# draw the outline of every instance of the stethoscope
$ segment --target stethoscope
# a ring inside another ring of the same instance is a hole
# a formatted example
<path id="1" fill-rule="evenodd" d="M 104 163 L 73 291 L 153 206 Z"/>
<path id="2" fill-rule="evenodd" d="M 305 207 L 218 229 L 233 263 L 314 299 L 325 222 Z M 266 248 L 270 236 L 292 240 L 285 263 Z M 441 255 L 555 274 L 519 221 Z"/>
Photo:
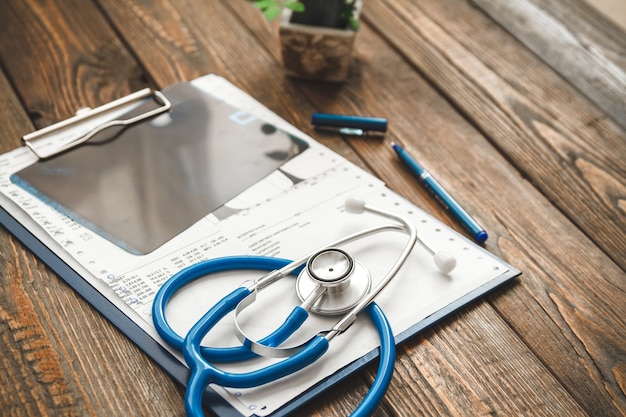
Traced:
<path id="1" fill-rule="evenodd" d="M 182 353 L 191 372 L 185 396 L 185 407 L 188 416 L 203 416 L 202 403 L 203 394 L 210 383 L 232 388 L 251 388 L 271 382 L 307 367 L 325 354 L 332 339 L 346 331 L 354 322 L 360 313 L 366 313 L 375 326 L 380 339 L 380 358 L 376 378 L 363 400 L 351 415 L 356 416 L 370 416 L 382 400 L 391 380 L 395 359 L 395 346 L 393 333 L 389 322 L 382 310 L 373 300 L 387 285 L 400 269 L 418 241 L 429 253 L 441 272 L 450 273 L 456 265 L 455 257 L 445 252 L 437 251 L 418 235 L 415 225 L 403 216 L 367 205 L 361 199 L 349 198 L 345 204 L 345 211 L 352 213 L 370 212 L 395 221 L 391 223 L 375 226 L 344 237 L 324 247 L 293 261 L 276 258 L 256 256 L 238 256 L 217 258 L 201 262 L 186 268 L 171 277 L 157 292 L 152 307 L 153 320 L 157 331 L 167 344 Z M 251 283 L 242 285 L 220 300 L 195 323 L 184 338 L 172 329 L 165 317 L 165 306 L 178 290 L 195 280 L 215 273 L 234 270 L 265 270 L 269 272 Z M 238 320 L 239 314 L 256 301 L 258 292 L 288 275 L 297 275 L 296 292 L 302 304 L 295 307 L 284 322 L 268 336 L 256 341 L 247 337 Z M 372 289 L 372 279 L 366 268 L 341 247 L 346 244 L 376 233 L 390 230 L 408 233 L 408 239 L 401 253 L 382 279 Z M 288 347 L 280 346 L 308 319 L 309 311 L 323 315 L 345 315 L 330 329 L 321 331 L 300 345 Z M 235 332 L 242 346 L 223 348 L 201 346 L 202 340 L 222 318 L 234 311 Z M 253 371 L 240 373 L 225 372 L 214 364 L 247 360 L 259 355 L 282 360 Z"/>

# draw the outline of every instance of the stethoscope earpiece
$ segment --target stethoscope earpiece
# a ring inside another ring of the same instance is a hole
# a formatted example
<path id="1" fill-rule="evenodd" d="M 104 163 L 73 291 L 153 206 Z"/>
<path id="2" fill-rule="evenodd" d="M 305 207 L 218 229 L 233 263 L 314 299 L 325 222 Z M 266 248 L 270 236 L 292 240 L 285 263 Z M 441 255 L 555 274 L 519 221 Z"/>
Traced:
<path id="1" fill-rule="evenodd" d="M 364 212 L 366 207 L 365 201 L 359 198 L 352 196 L 346 198 L 344 205 L 347 212 L 355 214 L 360 214 Z"/>
<path id="2" fill-rule="evenodd" d="M 456 258 L 450 253 L 443 251 L 436 251 L 432 246 L 419 236 L 416 237 L 419 242 L 433 257 L 435 264 L 442 273 L 447 274 L 453 271 L 456 266 Z M 346 198 L 344 205 L 345 210 L 349 213 L 360 214 L 366 210 L 366 205 L 365 200 L 352 196 Z M 391 215 L 386 217 L 392 217 Z"/>
<path id="3" fill-rule="evenodd" d="M 433 257 L 434 261 L 436 265 L 442 273 L 447 274 L 451 272 L 455 269 L 457 262 L 455 257 L 449 253 L 444 251 L 438 251 Z"/>

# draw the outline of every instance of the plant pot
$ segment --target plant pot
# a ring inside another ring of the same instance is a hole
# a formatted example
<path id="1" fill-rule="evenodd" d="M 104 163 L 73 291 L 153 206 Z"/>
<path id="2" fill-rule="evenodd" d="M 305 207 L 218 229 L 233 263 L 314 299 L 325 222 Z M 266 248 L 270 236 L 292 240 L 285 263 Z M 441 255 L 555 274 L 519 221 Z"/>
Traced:
<path id="1" fill-rule="evenodd" d="M 281 18 L 279 29 L 279 35 L 282 59 L 286 74 L 294 77 L 338 82 L 346 79 L 349 72 L 354 41 L 357 32 L 349 28 L 341 29 L 300 24 L 290 22 L 292 12 L 286 9 Z M 361 2 L 358 1 L 355 15 L 356 19 L 360 10 Z"/>

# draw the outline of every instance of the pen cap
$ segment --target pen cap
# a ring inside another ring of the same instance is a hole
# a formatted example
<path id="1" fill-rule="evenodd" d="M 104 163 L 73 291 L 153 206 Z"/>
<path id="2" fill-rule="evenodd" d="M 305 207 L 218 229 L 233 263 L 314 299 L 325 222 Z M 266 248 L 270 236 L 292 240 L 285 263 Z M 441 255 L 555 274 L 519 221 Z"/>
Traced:
<path id="1" fill-rule="evenodd" d="M 313 113 L 311 120 L 312 125 L 316 127 L 323 127 L 346 128 L 361 129 L 365 131 L 387 132 L 387 119 L 375 117 L 357 116 L 342 115 L 321 113 Z"/>

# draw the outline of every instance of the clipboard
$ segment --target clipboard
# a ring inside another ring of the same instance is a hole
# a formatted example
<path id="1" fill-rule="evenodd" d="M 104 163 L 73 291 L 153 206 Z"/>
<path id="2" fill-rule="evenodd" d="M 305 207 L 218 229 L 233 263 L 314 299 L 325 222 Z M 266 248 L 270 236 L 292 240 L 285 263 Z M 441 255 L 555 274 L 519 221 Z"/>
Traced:
<path id="1" fill-rule="evenodd" d="M 115 103 L 78 116 L 72 121 L 65 121 L 24 137 L 24 143 L 39 157 L 38 161 L 11 175 L 12 181 L 74 220 L 92 229 L 129 251 L 138 254 L 149 253 L 274 171 L 308 147 L 306 142 L 244 111 L 205 93 L 190 83 L 177 83 L 159 92 L 140 92 Z M 131 110 L 95 127 L 87 133 L 55 148 L 38 146 L 47 136 L 124 105 L 133 105 Z"/>
<path id="2" fill-rule="evenodd" d="M 330 213 L 334 216 L 344 216 L 337 209 L 337 203 L 344 194 L 335 192 L 336 181 L 333 175 L 342 175 L 348 178 L 366 176 L 366 187 L 360 187 L 362 179 L 345 185 L 346 189 L 367 193 L 394 209 L 409 210 L 417 223 L 428 226 L 437 244 L 453 240 L 460 253 L 467 252 L 467 262 L 478 262 L 472 256 L 481 257 L 478 268 L 491 271 L 488 279 L 484 279 L 477 285 L 471 284 L 447 300 L 442 300 L 430 313 L 424 313 L 396 334 L 396 344 L 402 342 L 486 293 L 519 275 L 519 271 L 446 227 L 394 193 L 381 183 L 313 140 L 305 137 L 311 148 L 287 163 L 286 172 L 303 179 L 302 185 L 273 188 L 265 183 L 252 186 L 264 190 L 273 189 L 271 202 L 257 207 L 255 193 L 248 189 L 228 204 L 244 213 L 258 213 L 259 218 L 267 218 L 267 212 L 275 213 L 288 200 L 290 209 L 297 211 L 308 204 L 301 197 L 307 195 L 308 187 L 315 187 L 323 195 L 328 195 L 327 204 L 320 205 L 310 204 L 311 218 L 320 218 Z M 26 246 L 135 343 L 178 382 L 184 385 L 187 378 L 187 369 L 176 355 L 164 347 L 147 321 L 141 318 L 131 302 L 110 283 L 76 260 L 76 255 L 59 239 L 55 240 L 53 230 L 44 228 L 20 206 L 20 200 L 8 198 L 6 190 L 1 197 L 0 222 Z M 205 400 L 206 406 L 219 416 L 238 416 L 263 415 L 282 416 L 292 412 L 303 404 L 377 358 L 377 349 L 366 347 L 363 352 L 277 406 L 268 413 L 252 411 L 225 398 L 223 393 L 208 388 Z M 300 137 L 304 137 L 301 133 L 222 78 L 212 75 L 194 81 L 206 92 L 232 99 L 231 104 L 243 108 Z M 31 164 L 38 158 L 25 148 L 0 156 L 5 159 L 25 159 L 12 166 Z M 311 159 L 322 153 L 329 165 L 311 173 L 305 171 Z M 238 216 L 218 217 L 209 215 L 207 222 L 214 224 L 228 223 L 236 231 Z M 186 236 L 178 236 L 155 252 L 171 252 Z M 162 254 L 143 255 L 149 263 Z M 259 246 L 256 250 L 273 252 L 276 248 Z M 443 287 L 445 282 L 434 281 Z M 263 237 L 250 238 L 262 241 Z M 364 247 L 366 253 L 372 248 Z M 141 267 L 129 269 L 140 271 Z M 385 307 L 384 298 L 380 303 Z M 267 235 L 274 233 L 268 229 Z"/>

